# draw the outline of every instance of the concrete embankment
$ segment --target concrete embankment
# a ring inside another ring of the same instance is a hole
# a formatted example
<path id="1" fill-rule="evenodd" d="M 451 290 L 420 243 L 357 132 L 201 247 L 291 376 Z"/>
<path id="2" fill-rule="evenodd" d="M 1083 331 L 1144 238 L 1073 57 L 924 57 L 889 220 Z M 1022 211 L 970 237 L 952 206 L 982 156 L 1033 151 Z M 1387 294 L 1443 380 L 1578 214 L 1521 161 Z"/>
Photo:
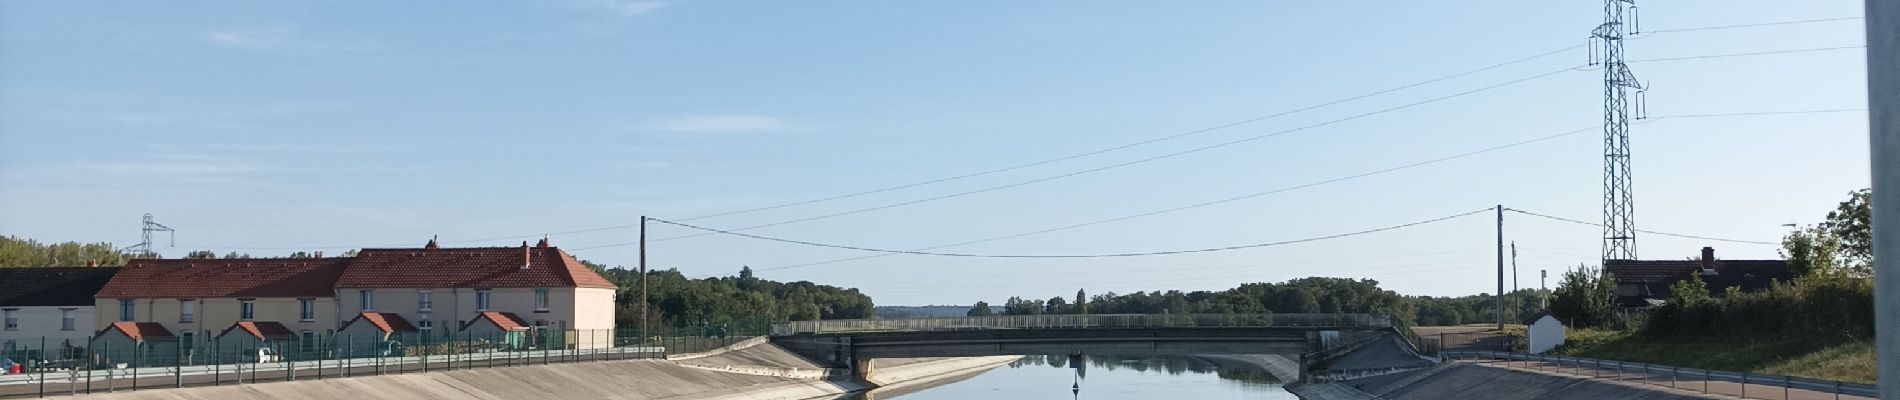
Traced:
<path id="1" fill-rule="evenodd" d="M 526 366 L 285 382 L 82 395 L 76 398 L 118 400 L 311 399 L 393 400 L 398 399 L 510 399 L 535 398 L 612 399 L 713 399 L 722 400 L 827 399 L 870 389 L 872 385 L 837 378 L 850 376 L 840 370 L 826 369 L 769 344 L 754 344 L 680 361 L 636 360 Z M 878 360 L 874 381 L 893 387 L 925 387 L 1006 364 L 1017 357 L 985 357 L 981 358 Z M 761 363 L 766 365 L 735 364 L 731 362 Z"/>
<path id="2" fill-rule="evenodd" d="M 1499 399 L 1645 399 L 1712 399 L 1716 397 L 1643 384 L 1561 375 L 1471 363 L 1450 363 L 1419 371 L 1342 382 L 1335 384 L 1349 386 L 1362 392 L 1382 398 L 1425 399 L 1467 399 L 1476 398 Z"/>

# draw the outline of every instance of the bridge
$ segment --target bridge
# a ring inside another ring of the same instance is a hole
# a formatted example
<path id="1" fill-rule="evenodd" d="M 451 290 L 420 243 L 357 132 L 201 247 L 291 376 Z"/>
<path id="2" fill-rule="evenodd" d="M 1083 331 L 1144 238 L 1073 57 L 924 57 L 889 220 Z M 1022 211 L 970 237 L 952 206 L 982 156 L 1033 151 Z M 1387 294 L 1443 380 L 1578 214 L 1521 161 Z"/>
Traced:
<path id="1" fill-rule="evenodd" d="M 1418 343 L 1412 333 L 1386 314 L 1248 314 L 1162 315 L 1051 315 L 879 320 L 844 320 L 798 321 L 773 326 L 771 342 L 811 359 L 850 369 L 860 377 L 869 375 L 870 360 L 878 358 L 965 357 L 1008 355 L 1127 355 L 1265 354 L 1302 355 L 1331 349 L 1374 336 L 1398 335 L 1411 343 Z"/>

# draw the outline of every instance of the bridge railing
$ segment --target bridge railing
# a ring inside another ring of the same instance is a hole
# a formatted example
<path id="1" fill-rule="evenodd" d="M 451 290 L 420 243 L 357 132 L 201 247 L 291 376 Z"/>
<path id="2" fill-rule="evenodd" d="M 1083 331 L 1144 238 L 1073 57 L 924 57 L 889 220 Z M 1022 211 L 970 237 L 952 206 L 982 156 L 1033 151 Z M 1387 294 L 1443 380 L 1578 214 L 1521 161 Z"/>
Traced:
<path id="1" fill-rule="evenodd" d="M 876 320 L 839 320 L 797 321 L 773 325 L 772 336 L 802 334 L 871 332 L 982 330 L 1017 329 L 1093 329 L 1236 327 L 1321 327 L 1344 328 L 1393 328 L 1393 320 L 1382 314 L 1104 314 L 1100 315 L 1042 315 Z"/>

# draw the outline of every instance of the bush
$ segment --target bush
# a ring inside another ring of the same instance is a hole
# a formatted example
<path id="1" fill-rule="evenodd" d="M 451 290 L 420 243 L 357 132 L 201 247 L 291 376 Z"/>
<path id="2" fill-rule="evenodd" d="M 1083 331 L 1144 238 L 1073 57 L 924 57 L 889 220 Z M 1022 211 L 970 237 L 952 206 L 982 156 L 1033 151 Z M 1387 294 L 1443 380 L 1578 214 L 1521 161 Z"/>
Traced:
<path id="1" fill-rule="evenodd" d="M 1872 282 L 1868 279 L 1832 276 L 1812 276 L 1802 278 L 1791 284 L 1778 282 L 1765 291 L 1744 293 L 1732 290 L 1721 298 L 1691 302 L 1672 302 L 1652 310 L 1641 332 L 1652 337 L 1687 339 L 1714 337 L 1775 338 L 1805 337 L 1829 340 L 1851 340 L 1871 338 L 1873 331 L 1873 299 Z"/>

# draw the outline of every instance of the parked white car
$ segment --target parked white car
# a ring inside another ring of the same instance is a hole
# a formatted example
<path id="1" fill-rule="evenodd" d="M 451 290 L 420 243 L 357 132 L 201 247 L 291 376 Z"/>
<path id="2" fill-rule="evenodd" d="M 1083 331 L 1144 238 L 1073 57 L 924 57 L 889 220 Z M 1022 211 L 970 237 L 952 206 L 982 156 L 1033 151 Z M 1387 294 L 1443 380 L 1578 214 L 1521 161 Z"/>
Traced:
<path id="1" fill-rule="evenodd" d="M 256 363 L 274 363 L 282 361 L 281 358 L 274 349 L 268 348 L 258 348 L 250 350 L 247 355 L 255 356 L 254 361 Z"/>

